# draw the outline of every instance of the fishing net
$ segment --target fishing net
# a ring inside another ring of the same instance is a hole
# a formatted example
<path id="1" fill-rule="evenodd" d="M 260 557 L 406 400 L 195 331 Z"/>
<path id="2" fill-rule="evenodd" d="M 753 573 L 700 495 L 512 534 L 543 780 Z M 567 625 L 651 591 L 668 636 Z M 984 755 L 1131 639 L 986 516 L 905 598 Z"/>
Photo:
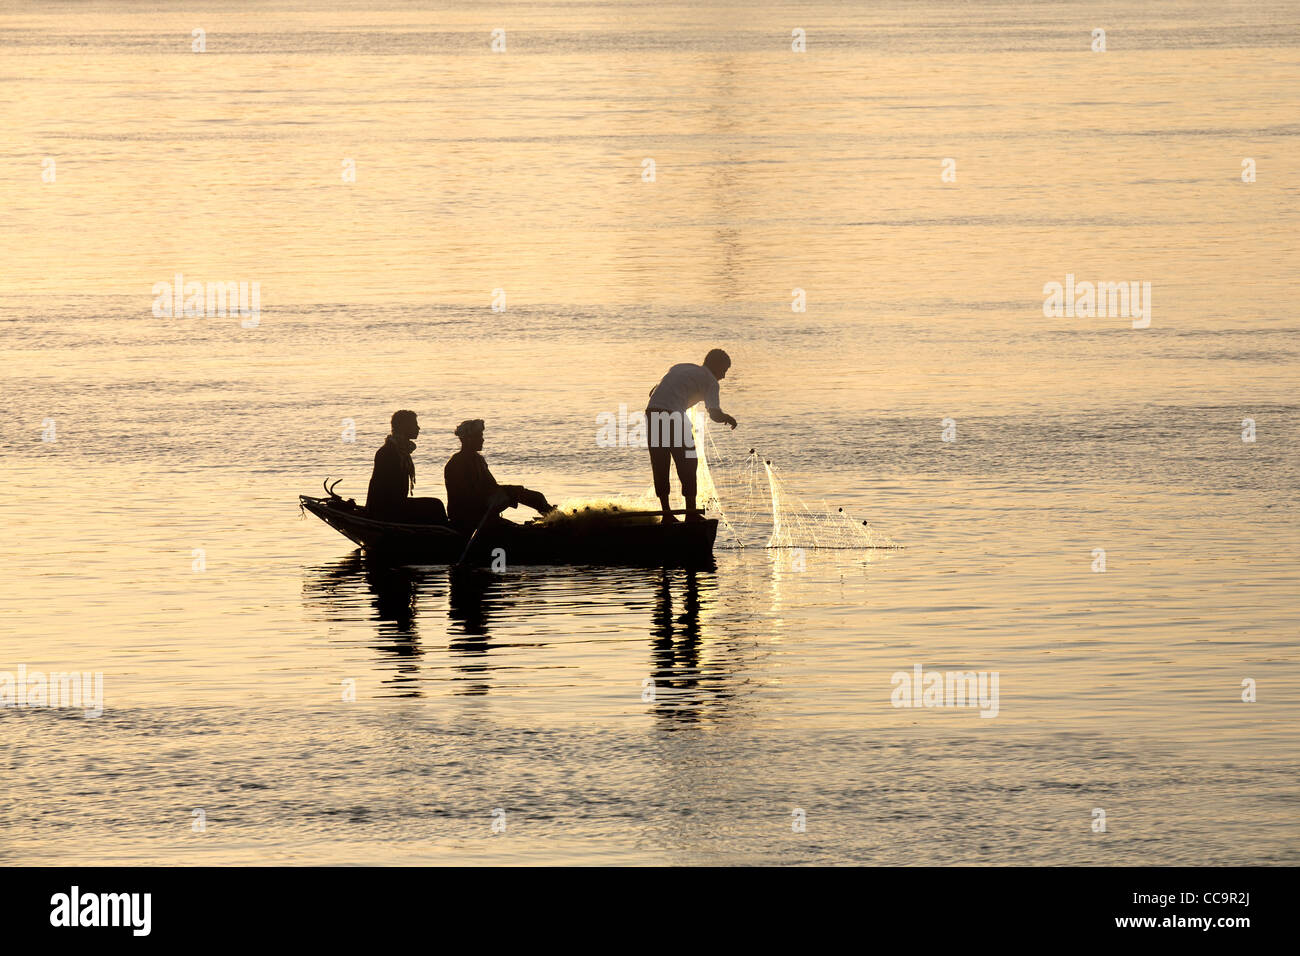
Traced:
<path id="1" fill-rule="evenodd" d="M 751 447 L 747 453 L 720 448 L 706 414 L 697 409 L 690 412 L 697 454 L 697 503 L 709 516 L 719 518 L 719 547 L 764 547 L 778 549 L 829 549 L 858 550 L 899 547 L 893 540 L 872 530 L 867 521 L 821 503 L 820 509 L 810 506 L 789 489 L 774 465 Z M 674 507 L 682 507 L 680 496 L 675 497 Z M 651 492 L 643 500 L 655 501 Z"/>
<path id="2" fill-rule="evenodd" d="M 575 499 L 564 501 L 553 511 L 535 520 L 538 526 L 570 529 L 577 532 L 590 527 L 607 525 L 615 520 L 623 524 L 653 524 L 659 520 L 657 510 L 652 511 L 644 500 L 628 499 Z"/>

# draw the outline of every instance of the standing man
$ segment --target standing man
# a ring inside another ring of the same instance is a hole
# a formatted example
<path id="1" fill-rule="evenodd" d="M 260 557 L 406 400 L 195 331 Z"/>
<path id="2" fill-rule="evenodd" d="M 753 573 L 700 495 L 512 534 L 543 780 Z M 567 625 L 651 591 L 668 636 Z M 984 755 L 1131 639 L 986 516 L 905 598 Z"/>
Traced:
<path id="1" fill-rule="evenodd" d="M 674 365 L 651 392 L 646 412 L 650 455 L 656 495 L 662 504 L 662 523 L 676 523 L 669 501 L 670 493 L 669 461 L 674 461 L 686 503 L 687 521 L 702 521 L 703 517 L 696 508 L 696 455 L 691 427 L 685 413 L 703 400 L 712 420 L 736 428 L 737 420 L 720 409 L 719 383 L 726 375 L 732 361 L 725 351 L 715 348 L 708 353 L 702 365 L 683 363 Z"/>
<path id="2" fill-rule="evenodd" d="M 403 409 L 394 413 L 391 418 L 391 433 L 375 454 L 374 466 L 367 493 L 366 510 L 371 516 L 381 520 L 414 523 L 446 523 L 446 513 L 442 502 L 436 498 L 410 498 L 415 484 L 415 470 L 411 453 L 416 448 L 414 440 L 421 434 L 416 412 Z"/>
<path id="3" fill-rule="evenodd" d="M 522 503 L 544 515 L 555 509 L 541 493 L 516 485 L 500 485 L 493 476 L 480 452 L 484 442 L 484 420 L 465 420 L 454 431 L 461 442 L 461 450 L 452 456 L 445 465 L 444 476 L 451 522 L 462 531 L 473 532 L 487 513 L 497 514 L 506 507 L 515 507 Z"/>

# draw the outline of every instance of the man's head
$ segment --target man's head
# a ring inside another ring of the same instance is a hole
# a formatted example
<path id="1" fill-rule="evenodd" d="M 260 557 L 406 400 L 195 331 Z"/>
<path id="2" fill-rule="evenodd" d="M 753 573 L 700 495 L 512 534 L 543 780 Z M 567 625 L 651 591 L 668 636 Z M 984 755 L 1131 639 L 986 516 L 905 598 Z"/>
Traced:
<path id="1" fill-rule="evenodd" d="M 714 348 L 706 356 L 703 365 L 711 371 L 718 380 L 723 379 L 731 365 L 731 360 L 725 350 Z"/>
<path id="2" fill-rule="evenodd" d="M 484 421 L 480 419 L 463 421 L 455 430 L 455 434 L 461 440 L 462 450 L 479 451 L 483 446 Z"/>
<path id="3" fill-rule="evenodd" d="M 391 419 L 392 434 L 397 437 L 413 440 L 418 437 L 420 430 L 416 412 L 404 409 L 394 412 Z"/>

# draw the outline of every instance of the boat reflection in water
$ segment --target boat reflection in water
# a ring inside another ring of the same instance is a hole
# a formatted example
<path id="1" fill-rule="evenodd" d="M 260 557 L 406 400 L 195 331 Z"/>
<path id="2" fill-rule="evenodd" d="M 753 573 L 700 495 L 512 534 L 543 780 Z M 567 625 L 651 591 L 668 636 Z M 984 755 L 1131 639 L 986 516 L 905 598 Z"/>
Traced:
<path id="1" fill-rule="evenodd" d="M 490 664 L 486 656 L 494 646 L 489 640 L 489 623 L 499 608 L 514 605 L 515 599 L 505 592 L 508 579 L 488 571 L 471 569 L 454 572 L 444 567 L 398 566 L 371 560 L 358 550 L 338 562 L 309 570 L 303 591 L 306 603 L 333 621 L 356 624 L 359 618 L 375 622 L 374 642 L 366 645 L 377 654 L 377 662 L 392 675 L 382 681 L 393 692 L 387 696 L 422 697 L 420 660 L 426 653 L 421 640 L 419 618 L 429 632 L 429 642 L 434 648 L 446 640 L 448 649 L 458 660 L 452 664 L 458 678 L 468 681 L 453 692 L 464 694 L 486 694 Z M 444 596 L 450 627 L 428 628 L 428 610 L 439 607 Z M 357 614 L 362 600 L 369 605 L 369 614 Z"/>
<path id="2" fill-rule="evenodd" d="M 306 572 L 302 595 L 309 616 L 332 622 L 331 635 L 342 643 L 356 644 L 357 625 L 365 625 L 362 640 L 383 673 L 384 696 L 416 697 L 440 693 L 434 682 L 449 681 L 440 692 L 481 696 L 490 692 L 494 670 L 531 668 L 530 649 L 546 649 L 546 668 L 591 665 L 571 657 L 605 645 L 611 664 L 621 653 L 612 644 L 644 641 L 648 622 L 651 641 L 649 669 L 655 692 L 647 706 L 656 716 L 674 721 L 694 721 L 713 715 L 734 695 L 733 675 L 741 663 L 729 641 L 705 641 L 705 622 L 717 593 L 714 572 L 678 569 L 532 568 L 500 574 L 487 570 L 389 565 L 369 560 L 359 550 L 338 561 Z M 595 616 L 603 629 L 596 641 L 582 639 Z"/>

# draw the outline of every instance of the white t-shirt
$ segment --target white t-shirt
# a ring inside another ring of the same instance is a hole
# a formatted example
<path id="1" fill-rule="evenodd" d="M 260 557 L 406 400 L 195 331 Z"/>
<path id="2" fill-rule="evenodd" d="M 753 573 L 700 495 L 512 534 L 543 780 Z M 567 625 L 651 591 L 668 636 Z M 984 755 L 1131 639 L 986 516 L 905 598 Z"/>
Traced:
<path id="1" fill-rule="evenodd" d="M 668 411 L 685 412 L 703 400 L 710 411 L 720 410 L 719 381 L 707 367 L 690 363 L 673 365 L 652 392 L 647 406 Z"/>

